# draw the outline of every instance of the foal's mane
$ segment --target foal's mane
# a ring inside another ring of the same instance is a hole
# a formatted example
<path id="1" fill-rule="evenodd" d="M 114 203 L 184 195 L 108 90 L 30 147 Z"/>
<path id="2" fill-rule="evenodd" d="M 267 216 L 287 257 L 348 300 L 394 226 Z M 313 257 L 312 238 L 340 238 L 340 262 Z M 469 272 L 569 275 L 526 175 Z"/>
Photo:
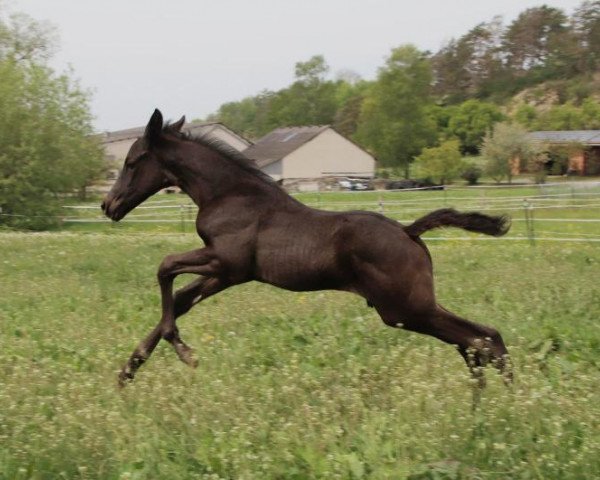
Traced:
<path id="1" fill-rule="evenodd" d="M 182 140 L 189 141 L 208 148 L 220 154 L 223 158 L 245 171 L 272 185 L 279 186 L 273 178 L 258 168 L 253 160 L 248 157 L 225 142 L 215 137 L 211 137 L 209 133 L 201 135 L 194 135 L 189 132 L 178 131 L 170 127 L 168 122 L 163 129 L 164 132 L 173 135 Z"/>

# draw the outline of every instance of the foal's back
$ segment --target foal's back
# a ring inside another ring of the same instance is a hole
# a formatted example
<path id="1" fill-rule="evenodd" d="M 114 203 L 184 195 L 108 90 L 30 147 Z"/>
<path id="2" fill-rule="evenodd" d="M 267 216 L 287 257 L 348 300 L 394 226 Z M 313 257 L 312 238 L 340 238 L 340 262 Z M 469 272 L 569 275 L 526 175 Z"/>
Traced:
<path id="1" fill-rule="evenodd" d="M 297 291 L 331 289 L 351 291 L 363 294 L 370 290 L 369 285 L 384 282 L 394 291 L 398 291 L 398 283 L 407 269 L 424 268 L 426 272 L 432 270 L 424 248 L 407 235 L 400 224 L 377 213 L 360 211 L 336 212 L 317 210 L 305 207 L 298 209 L 285 209 L 272 212 L 267 220 L 263 221 L 258 233 L 256 253 L 256 279 L 280 287 Z"/>

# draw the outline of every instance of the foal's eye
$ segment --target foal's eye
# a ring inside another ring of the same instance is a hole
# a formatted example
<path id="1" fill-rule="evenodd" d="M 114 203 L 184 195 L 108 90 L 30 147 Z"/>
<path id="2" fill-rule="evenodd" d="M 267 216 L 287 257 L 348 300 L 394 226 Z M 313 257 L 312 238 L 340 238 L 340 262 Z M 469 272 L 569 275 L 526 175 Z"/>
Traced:
<path id="1" fill-rule="evenodd" d="M 125 163 L 127 167 L 132 167 L 138 162 L 141 160 L 142 160 L 147 156 L 147 152 L 143 152 L 143 153 L 139 155 L 136 157 L 134 157 L 127 159 Z"/>

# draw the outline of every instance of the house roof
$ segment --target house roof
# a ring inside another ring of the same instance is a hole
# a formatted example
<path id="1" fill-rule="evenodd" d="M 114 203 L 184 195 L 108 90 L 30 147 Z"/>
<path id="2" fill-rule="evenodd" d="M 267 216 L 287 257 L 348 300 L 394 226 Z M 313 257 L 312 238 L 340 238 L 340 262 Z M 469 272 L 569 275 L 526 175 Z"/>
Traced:
<path id="1" fill-rule="evenodd" d="M 323 126 L 310 126 L 279 128 L 267 134 L 242 152 L 245 156 L 255 161 L 259 168 L 265 167 L 282 159 L 326 130 L 330 128 L 327 124 Z"/>
<path id="2" fill-rule="evenodd" d="M 231 130 L 223 124 L 219 122 L 200 122 L 196 121 L 194 122 L 186 123 L 182 129 L 184 131 L 196 136 L 201 136 L 208 133 L 216 128 L 222 128 L 230 132 L 238 137 L 248 145 L 252 143 Z M 126 140 L 139 138 L 143 135 L 146 127 L 144 126 L 109 132 L 105 132 L 99 136 L 101 143 L 106 144 Z"/>
<path id="3" fill-rule="evenodd" d="M 531 132 L 530 136 L 537 140 L 549 143 L 580 143 L 586 145 L 600 145 L 600 130 L 577 130 L 573 131 L 541 131 Z"/>

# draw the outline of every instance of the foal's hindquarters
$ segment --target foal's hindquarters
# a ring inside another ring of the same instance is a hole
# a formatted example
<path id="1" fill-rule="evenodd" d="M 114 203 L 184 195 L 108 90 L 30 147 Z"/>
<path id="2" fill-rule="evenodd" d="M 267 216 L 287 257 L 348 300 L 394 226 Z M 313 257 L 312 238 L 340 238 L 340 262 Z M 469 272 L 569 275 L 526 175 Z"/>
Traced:
<path id="1" fill-rule="evenodd" d="M 357 282 L 355 290 L 363 296 L 377 311 L 386 325 L 433 336 L 449 344 L 456 346 L 480 386 L 486 385 L 481 367 L 489 363 L 495 366 L 502 373 L 506 384 L 512 382 L 512 374 L 508 358 L 508 352 L 501 336 L 497 330 L 462 318 L 447 310 L 437 303 L 435 298 L 431 257 L 421 238 L 408 236 L 400 225 L 387 223 L 384 230 L 394 230 L 385 235 L 371 236 L 367 238 L 362 235 L 353 235 L 355 248 L 350 257 Z M 364 232 L 364 226 L 360 229 Z"/>

